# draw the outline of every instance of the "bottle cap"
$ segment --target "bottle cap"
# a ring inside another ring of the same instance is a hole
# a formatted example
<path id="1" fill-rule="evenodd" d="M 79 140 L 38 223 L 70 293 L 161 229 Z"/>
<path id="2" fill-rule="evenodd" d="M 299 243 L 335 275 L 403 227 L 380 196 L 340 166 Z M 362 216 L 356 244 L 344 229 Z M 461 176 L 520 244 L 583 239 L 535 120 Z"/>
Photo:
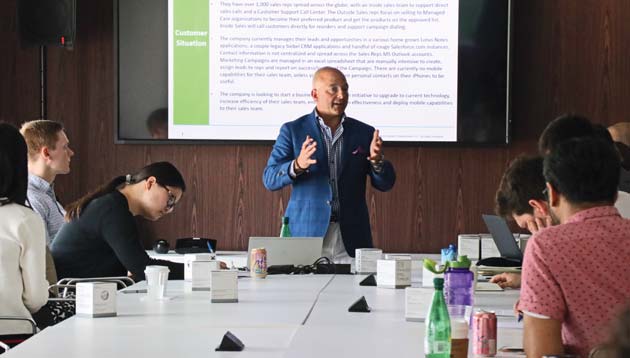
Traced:
<path id="1" fill-rule="evenodd" d="M 462 255 L 457 258 L 457 261 L 450 261 L 448 265 L 452 268 L 470 268 L 471 264 L 470 258 L 469 260 L 467 256 L 468 255 Z"/>
<path id="2" fill-rule="evenodd" d="M 433 279 L 433 281 L 435 289 L 442 289 L 444 284 L 444 278 L 439 278 L 437 277 Z"/>
<path id="3" fill-rule="evenodd" d="M 455 319 L 451 320 L 451 338 L 454 339 L 467 339 L 468 337 L 468 333 L 469 327 L 467 322 L 463 319 Z"/>

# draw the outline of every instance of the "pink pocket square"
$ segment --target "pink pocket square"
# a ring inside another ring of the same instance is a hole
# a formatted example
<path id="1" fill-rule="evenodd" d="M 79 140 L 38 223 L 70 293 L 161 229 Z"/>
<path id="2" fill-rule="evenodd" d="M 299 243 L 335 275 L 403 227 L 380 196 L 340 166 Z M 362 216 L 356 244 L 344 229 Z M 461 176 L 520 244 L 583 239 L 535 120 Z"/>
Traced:
<path id="1" fill-rule="evenodd" d="M 361 146 L 359 146 L 354 150 L 352 152 L 353 156 L 354 155 L 366 153 Z"/>

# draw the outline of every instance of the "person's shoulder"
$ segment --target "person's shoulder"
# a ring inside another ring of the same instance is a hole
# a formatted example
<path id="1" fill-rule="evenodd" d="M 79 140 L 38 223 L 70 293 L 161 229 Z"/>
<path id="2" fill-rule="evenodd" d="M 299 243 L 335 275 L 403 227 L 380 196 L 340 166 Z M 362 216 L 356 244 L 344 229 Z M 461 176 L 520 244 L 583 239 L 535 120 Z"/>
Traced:
<path id="1" fill-rule="evenodd" d="M 32 209 L 18 204 L 12 203 L 0 207 L 0 214 L 7 222 L 18 226 L 22 226 L 33 229 L 39 229 L 44 230 L 44 224 L 42 218 L 34 211 Z"/>
<path id="2" fill-rule="evenodd" d="M 285 123 L 282 125 L 291 128 L 304 125 L 307 122 L 313 119 L 313 113 L 308 113 L 294 120 Z"/>
<path id="3" fill-rule="evenodd" d="M 372 133 L 375 129 L 373 126 L 351 117 L 346 117 L 344 121 L 344 130 L 346 126 L 347 127 L 351 127 L 355 129 Z"/>
<path id="4" fill-rule="evenodd" d="M 36 189 L 30 189 L 30 187 L 27 191 L 27 196 L 30 206 L 37 212 L 41 214 L 39 215 L 45 216 L 50 209 L 52 202 L 48 198 L 46 194 Z"/>
<path id="5" fill-rule="evenodd" d="M 91 212 L 96 211 L 100 213 L 106 213 L 110 211 L 118 211 L 118 209 L 124 209 L 128 211 L 128 204 L 126 199 L 124 195 L 117 190 L 112 191 L 92 200 L 88 205 L 85 210 L 86 214 L 89 210 Z"/>

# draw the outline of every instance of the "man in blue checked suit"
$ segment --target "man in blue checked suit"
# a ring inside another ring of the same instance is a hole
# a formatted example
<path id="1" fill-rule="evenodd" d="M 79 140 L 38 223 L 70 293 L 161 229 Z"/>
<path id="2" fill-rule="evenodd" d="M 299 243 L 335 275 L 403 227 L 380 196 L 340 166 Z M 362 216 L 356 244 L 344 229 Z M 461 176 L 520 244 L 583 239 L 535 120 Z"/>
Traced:
<path id="1" fill-rule="evenodd" d="M 372 186 L 381 191 L 388 191 L 393 187 L 396 177 L 392 164 L 384 158 L 382 140 L 379 135 L 379 131 L 368 125 L 345 115 L 345 109 L 348 103 L 348 85 L 343 72 L 331 67 L 323 67 L 314 74 L 311 95 L 316 105 L 314 111 L 282 126 L 263 174 L 265 188 L 274 191 L 292 184 L 292 192 L 285 214 L 289 219 L 293 236 L 307 236 L 324 237 L 323 254 L 338 263 L 348 263 L 354 255 L 355 249 L 372 247 L 372 241 L 368 211 L 365 199 L 366 177 L 370 178 Z"/>

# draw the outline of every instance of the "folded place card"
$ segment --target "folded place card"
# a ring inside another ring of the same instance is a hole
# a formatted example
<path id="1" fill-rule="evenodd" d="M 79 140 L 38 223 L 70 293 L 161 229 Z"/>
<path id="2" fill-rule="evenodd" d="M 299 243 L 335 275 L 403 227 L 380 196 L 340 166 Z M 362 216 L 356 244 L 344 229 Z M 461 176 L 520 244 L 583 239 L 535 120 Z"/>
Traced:
<path id="1" fill-rule="evenodd" d="M 199 253 L 195 254 L 185 254 L 184 257 L 185 281 L 192 281 L 192 262 L 211 262 L 213 261 L 219 263 L 215 259 L 216 255 L 213 253 Z"/>
<path id="2" fill-rule="evenodd" d="M 211 271 L 211 303 L 231 303 L 238 302 L 238 274 L 237 270 L 223 270 L 219 271 Z"/>
<path id="3" fill-rule="evenodd" d="M 480 236 L 475 234 L 459 234 L 458 237 L 458 255 L 467 255 L 470 260 L 478 260 L 480 257 Z"/>
<path id="4" fill-rule="evenodd" d="M 411 285 L 411 259 L 408 255 L 406 259 L 402 257 L 390 259 L 380 260 L 377 261 L 377 286 L 385 288 L 403 288 Z"/>
<path id="5" fill-rule="evenodd" d="M 355 269 L 356 273 L 360 274 L 375 273 L 377 269 L 377 260 L 382 258 L 382 250 L 373 248 L 362 248 L 355 250 Z"/>
<path id="6" fill-rule="evenodd" d="M 427 313 L 431 303 L 434 290 L 433 289 L 414 287 L 407 287 L 405 290 L 405 319 L 408 321 L 416 321 L 423 322 L 426 318 Z"/>

